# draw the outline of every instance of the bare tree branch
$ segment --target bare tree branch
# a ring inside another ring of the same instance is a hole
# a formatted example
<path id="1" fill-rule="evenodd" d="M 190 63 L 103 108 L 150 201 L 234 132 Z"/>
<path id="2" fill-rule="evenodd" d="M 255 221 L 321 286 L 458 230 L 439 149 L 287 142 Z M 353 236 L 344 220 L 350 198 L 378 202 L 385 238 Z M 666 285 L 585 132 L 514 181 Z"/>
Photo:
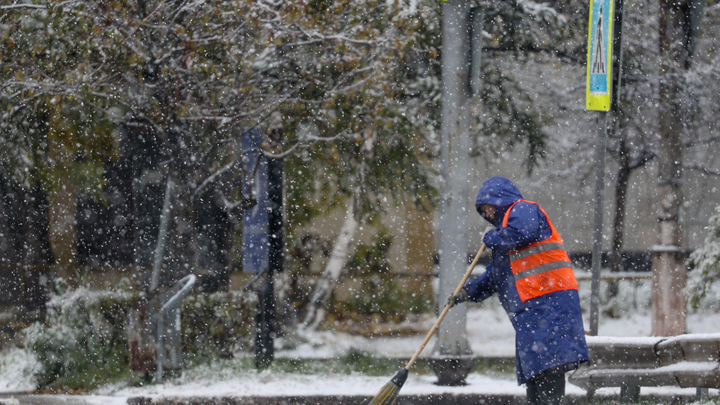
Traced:
<path id="1" fill-rule="evenodd" d="M 701 165 L 691 164 L 683 164 L 682 168 L 697 171 L 705 175 L 720 176 L 720 170 L 714 169 L 709 168 Z"/>

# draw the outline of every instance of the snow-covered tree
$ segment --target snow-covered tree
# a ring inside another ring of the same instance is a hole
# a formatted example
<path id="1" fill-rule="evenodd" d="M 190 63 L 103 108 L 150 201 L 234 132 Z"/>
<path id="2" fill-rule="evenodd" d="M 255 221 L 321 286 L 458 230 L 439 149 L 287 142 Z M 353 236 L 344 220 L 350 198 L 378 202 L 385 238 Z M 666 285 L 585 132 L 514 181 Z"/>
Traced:
<path id="1" fill-rule="evenodd" d="M 379 128 L 374 135 L 381 142 L 357 144 L 350 150 L 338 151 L 338 157 L 349 151 L 346 156 L 323 164 L 323 174 L 315 182 L 321 182 L 331 207 L 335 204 L 329 197 L 339 184 L 341 194 L 350 194 L 355 201 L 345 204 L 353 209 L 360 220 L 369 221 L 382 207 L 382 201 L 387 197 L 397 202 L 396 184 L 412 184 L 415 188 L 407 192 L 418 203 L 417 197 L 427 196 L 426 190 L 430 186 L 405 181 L 398 183 L 401 178 L 420 178 L 412 172 L 423 168 L 407 158 L 408 147 L 417 147 L 419 153 L 433 159 L 439 151 L 435 142 L 439 121 L 441 91 L 439 57 L 441 50 L 440 3 L 433 1 L 418 1 L 399 5 L 401 12 L 394 20 L 407 33 L 412 33 L 412 46 L 396 66 L 395 96 L 385 98 L 390 103 L 401 102 L 404 106 L 392 125 L 385 129 Z M 484 35 L 488 43 L 484 48 L 488 56 L 483 56 L 484 82 L 482 93 L 473 102 L 482 106 L 482 113 L 474 117 L 475 145 L 502 144 L 527 146 L 526 169 L 532 170 L 544 153 L 546 135 L 542 130 L 542 119 L 532 111 L 532 99 L 517 84 L 517 78 L 494 63 L 495 56 L 504 53 L 516 53 L 520 59 L 527 53 L 540 52 L 569 54 L 573 52 L 565 36 L 574 22 L 551 7 L 527 1 L 507 2 L 479 2 L 473 5 L 482 10 Z M 334 284 L 342 273 L 347 251 L 347 233 L 358 227 L 349 210 L 335 247 L 344 246 L 344 249 L 334 249 L 325 271 L 311 300 L 313 305 L 305 319 L 305 325 L 317 325 L 322 316 L 320 312 L 329 298 Z M 405 144 L 396 135 L 391 143 L 382 142 L 385 130 L 405 132 L 410 127 L 408 118 L 422 124 L 414 142 Z M 474 146 L 475 154 L 483 154 L 486 147 Z M 354 169 L 347 168 L 347 162 L 359 162 Z M 306 210 L 299 210 L 305 215 L 310 215 Z M 368 179 L 358 184 L 357 179 Z M 301 190 L 314 190 L 306 186 Z"/>
<path id="2" fill-rule="evenodd" d="M 402 103 L 405 86 L 398 86 L 413 38 L 413 22 L 402 15 L 403 9 L 393 4 L 346 1 L 293 2 L 249 1 L 169 2 L 159 1 L 43 1 L 5 5 L 2 18 L 3 66 L 2 103 L 16 120 L 12 129 L 4 132 L 6 143 L 21 144 L 32 129 L 44 155 L 33 166 L 50 160 L 46 139 L 50 133 L 41 114 L 36 117 L 42 128 L 30 129 L 11 106 L 25 106 L 42 101 L 66 110 L 75 107 L 87 118 L 86 131 L 67 131 L 118 141 L 112 130 L 130 127 L 159 147 L 163 169 L 177 186 L 173 194 L 168 265 L 181 275 L 197 265 L 193 202 L 207 197 L 226 202 L 224 209 L 233 215 L 243 208 L 237 187 L 222 187 L 242 176 L 242 157 L 236 145 L 245 128 L 264 127 L 271 113 L 280 113 L 284 136 L 262 151 L 269 158 L 283 158 L 296 153 L 334 165 L 344 173 L 342 179 L 358 186 L 339 185 L 342 191 L 374 186 L 420 199 L 430 186 L 416 151 L 424 135 L 416 130 L 428 121 L 417 113 L 419 103 Z M 113 148 L 84 148 L 85 141 L 69 142 L 68 162 L 83 149 L 92 150 L 102 158 L 113 155 Z M 357 148 L 377 143 L 376 162 L 367 166 Z M 370 207 L 377 193 L 372 190 L 357 195 L 359 206 Z M 28 159 L 17 158 L 8 164 L 8 172 L 28 165 Z M 337 141 L 337 145 L 307 149 L 311 145 Z M 397 175 L 385 177 L 380 167 Z M 312 127 L 314 131 L 301 130 L 302 125 Z"/>
<path id="3" fill-rule="evenodd" d="M 543 3 L 523 0 L 495 2 L 478 1 L 477 6 L 483 15 L 483 85 L 481 94 L 472 101 L 479 113 L 472 116 L 474 139 L 473 152 L 479 156 L 487 152 L 499 154 L 518 145 L 525 147 L 527 152 L 524 164 L 529 174 L 545 155 L 549 136 L 544 129 L 548 122 L 547 114 L 543 114 L 544 107 L 538 104 L 537 100 L 521 83 L 525 78 L 516 76 L 507 60 L 511 60 L 515 63 L 532 63 L 533 55 L 548 55 L 566 63 L 575 64 L 582 60 L 584 53 L 582 46 L 584 40 L 582 24 L 586 24 L 587 17 L 586 7 L 572 0 Z"/>

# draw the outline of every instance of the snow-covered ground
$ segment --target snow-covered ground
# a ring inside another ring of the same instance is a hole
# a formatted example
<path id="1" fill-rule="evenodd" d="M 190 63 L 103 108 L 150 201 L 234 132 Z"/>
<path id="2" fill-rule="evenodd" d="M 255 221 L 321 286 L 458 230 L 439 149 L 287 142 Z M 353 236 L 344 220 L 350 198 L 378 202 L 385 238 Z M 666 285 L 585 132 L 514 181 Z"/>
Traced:
<path id="1" fill-rule="evenodd" d="M 365 395 L 372 397 L 393 375 L 375 377 L 358 374 L 305 374 L 271 371 L 239 370 L 221 363 L 197 367 L 186 371 L 182 377 L 162 384 L 141 387 L 107 386 L 97 390 L 96 395 L 85 397 L 86 402 L 101 404 L 124 403 L 126 398 L 136 396 L 202 396 L 206 395 L 261 396 L 346 395 Z M 359 350 L 379 356 L 410 358 L 421 342 L 424 336 L 370 338 L 326 331 L 292 337 L 293 342 L 278 340 L 277 357 L 292 358 L 324 358 L 344 356 L 351 349 Z M 512 357 L 514 353 L 514 332 L 502 309 L 493 304 L 480 307 L 471 307 L 468 311 L 467 323 L 468 337 L 472 350 L 479 357 Z M 524 388 L 517 386 L 513 375 L 491 375 L 471 374 L 464 387 L 442 387 L 435 385 L 436 377 L 432 374 L 414 374 L 411 369 L 410 377 L 400 393 L 404 395 L 437 394 L 507 394 L 524 395 Z M 19 391 L 32 388 L 30 373 L 37 365 L 32 357 L 17 348 L 4 353 L 0 361 L 0 392 Z M 640 311 L 618 319 L 600 319 L 600 334 L 608 336 L 650 336 L 650 315 Z M 688 315 L 688 328 L 690 333 L 720 333 L 720 313 L 705 313 Z M 659 394 L 666 393 L 694 395 L 695 389 L 663 388 L 642 388 L 642 394 Z M 577 387 L 568 384 L 567 394 L 583 395 L 584 391 Z M 434 343 L 434 338 L 425 349 L 423 356 L 430 356 Z M 598 394 L 619 393 L 616 389 L 603 389 Z M 711 396 L 718 396 L 718 390 L 711 390 Z"/>
<path id="2" fill-rule="evenodd" d="M 281 357 L 298 358 L 311 358 L 341 356 L 352 348 L 381 356 L 403 358 L 410 358 L 426 336 L 421 335 L 405 337 L 376 337 L 370 338 L 325 332 L 319 332 L 307 337 L 307 342 L 299 345 L 292 350 L 282 350 L 276 354 Z M 505 313 L 498 303 L 491 302 L 497 298 L 492 298 L 488 304 L 481 307 L 476 306 L 469 308 L 467 316 L 467 333 L 469 343 L 474 354 L 481 357 L 514 357 L 514 331 Z M 599 336 L 651 336 L 651 318 L 648 312 L 639 310 L 616 319 L 601 317 L 599 323 Z M 687 314 L 688 333 L 720 333 L 720 313 L 707 312 Z M 434 336 L 428 344 L 421 357 L 431 355 L 435 340 Z M 431 326 L 435 319 L 428 319 L 427 329 Z M 589 323 L 589 318 L 583 320 L 587 330 Z M 282 339 L 278 344 L 283 345 Z"/>

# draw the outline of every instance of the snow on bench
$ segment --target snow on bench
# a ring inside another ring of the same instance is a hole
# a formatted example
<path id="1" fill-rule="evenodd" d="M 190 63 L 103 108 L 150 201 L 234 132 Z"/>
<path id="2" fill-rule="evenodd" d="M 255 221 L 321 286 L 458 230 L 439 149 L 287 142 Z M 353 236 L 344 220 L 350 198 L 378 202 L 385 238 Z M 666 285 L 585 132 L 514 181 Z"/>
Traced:
<path id="1" fill-rule="evenodd" d="M 720 334 L 689 334 L 669 338 L 659 337 L 587 337 L 590 362 L 583 364 L 568 377 L 570 382 L 587 390 L 591 397 L 597 388 L 608 387 L 621 387 L 621 396 L 625 399 L 636 401 L 639 397 L 640 387 L 661 386 L 697 387 L 699 396 L 707 395 L 707 388 L 720 388 Z"/>

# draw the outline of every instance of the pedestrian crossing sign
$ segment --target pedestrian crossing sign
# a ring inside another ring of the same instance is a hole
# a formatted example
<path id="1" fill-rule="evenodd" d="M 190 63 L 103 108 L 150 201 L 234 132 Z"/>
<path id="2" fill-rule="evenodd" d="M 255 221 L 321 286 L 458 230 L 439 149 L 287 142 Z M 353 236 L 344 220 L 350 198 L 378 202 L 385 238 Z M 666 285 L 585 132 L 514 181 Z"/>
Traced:
<path id="1" fill-rule="evenodd" d="M 586 110 L 609 111 L 611 102 L 612 74 L 612 37 L 614 4 L 613 0 L 590 0 L 590 13 L 588 35 L 587 69 L 586 90 Z"/>

